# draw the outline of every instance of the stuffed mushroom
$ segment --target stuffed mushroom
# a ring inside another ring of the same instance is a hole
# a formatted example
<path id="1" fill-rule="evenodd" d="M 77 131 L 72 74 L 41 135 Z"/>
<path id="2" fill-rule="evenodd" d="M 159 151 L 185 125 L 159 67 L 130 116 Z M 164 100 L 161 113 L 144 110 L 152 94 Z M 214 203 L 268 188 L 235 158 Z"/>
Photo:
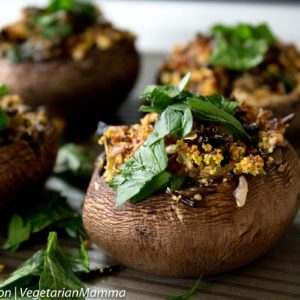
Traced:
<path id="1" fill-rule="evenodd" d="M 135 46 L 135 37 L 132 33 L 115 28 L 110 22 L 106 21 L 103 15 L 97 7 L 90 3 L 78 0 L 63 1 L 59 0 L 52 0 L 46 8 L 27 7 L 23 10 L 21 19 L 17 22 L 2 28 L 0 35 L 0 81 L 10 86 L 11 91 L 22 96 L 27 103 L 34 107 L 46 105 L 52 114 L 67 120 L 67 132 L 73 133 L 72 136 L 83 136 L 93 130 L 100 114 L 104 119 L 116 112 L 116 107 L 125 97 L 133 85 L 137 76 L 139 64 L 139 59 Z"/>
<path id="2" fill-rule="evenodd" d="M 177 84 L 187 71 L 191 71 L 192 75 L 188 87 L 192 91 L 207 95 L 217 93 L 243 100 L 255 106 L 271 109 L 277 117 L 282 117 L 292 112 L 296 112 L 296 118 L 288 131 L 291 141 L 296 141 L 296 135 L 300 129 L 300 54 L 295 45 L 282 42 L 276 38 L 267 25 L 263 24 L 256 26 L 245 24 L 240 24 L 235 26 L 215 25 L 207 35 L 198 35 L 190 42 L 184 45 L 175 47 L 169 56 L 162 65 L 159 74 L 159 82 L 163 84 Z"/>
<path id="3" fill-rule="evenodd" d="M 227 99 L 220 95 L 204 96 L 183 90 L 187 81 L 187 77 L 177 86 L 149 86 L 142 95 L 151 105 L 141 107 L 141 111 L 148 112 L 139 124 L 107 127 L 99 141 L 106 149 L 99 158 L 85 199 L 83 217 L 85 228 L 93 241 L 117 260 L 127 266 L 144 271 L 167 276 L 196 276 L 202 274 L 213 274 L 227 271 L 243 266 L 264 254 L 282 237 L 295 217 L 299 206 L 299 160 L 294 150 L 283 136 L 293 117 L 289 115 L 284 118 L 274 118 L 271 111 L 257 108 L 246 103 Z"/>
<path id="4" fill-rule="evenodd" d="M 51 173 L 55 160 L 58 140 L 55 128 L 48 119 L 47 115 L 43 109 L 32 110 L 27 106 L 23 104 L 23 100 L 18 95 L 9 95 L 5 86 L 0 86 L 0 183 L 0 212 L 3 214 L 6 209 L 15 208 L 29 204 L 31 198 L 27 195 L 35 193 Z"/>

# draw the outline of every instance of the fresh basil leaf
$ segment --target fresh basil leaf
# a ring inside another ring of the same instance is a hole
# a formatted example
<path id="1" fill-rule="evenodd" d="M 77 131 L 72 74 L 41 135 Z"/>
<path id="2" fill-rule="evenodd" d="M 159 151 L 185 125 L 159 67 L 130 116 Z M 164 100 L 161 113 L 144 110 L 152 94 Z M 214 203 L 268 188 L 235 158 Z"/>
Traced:
<path id="1" fill-rule="evenodd" d="M 169 296 L 168 300 L 186 300 L 188 299 L 197 292 L 198 289 L 203 277 L 201 275 L 199 278 L 191 289 L 186 292 L 180 296 L 170 297 Z"/>
<path id="2" fill-rule="evenodd" d="M 251 141 L 251 137 L 247 134 L 240 122 L 233 116 L 224 110 L 220 109 L 220 108 L 204 99 L 200 97 L 194 98 L 188 98 L 188 102 L 191 108 L 194 113 L 194 118 L 201 120 L 214 122 L 222 124 L 228 128 L 232 131 L 233 135 L 246 141 L 249 142 Z"/>
<path id="3" fill-rule="evenodd" d="M 18 287 L 18 288 L 27 286 L 31 283 L 38 279 L 39 277 L 42 273 L 44 261 L 45 252 L 44 250 L 40 250 L 37 252 L 30 258 L 21 265 L 19 266 L 17 270 L 12 273 L 4 282 L 0 283 L 0 290 L 11 290 L 15 288 L 13 287 Z"/>
<path id="4" fill-rule="evenodd" d="M 16 251 L 21 243 L 29 239 L 29 238 L 31 234 L 31 223 L 26 221 L 24 221 L 22 217 L 18 215 L 13 215 L 10 221 L 9 225 L 8 234 L 8 238 L 5 242 L 2 247 L 5 250 Z"/>
<path id="5" fill-rule="evenodd" d="M 9 92 L 9 90 L 7 86 L 5 85 L 0 85 L 0 97 L 7 95 Z"/>
<path id="6" fill-rule="evenodd" d="M 233 27 L 221 25 L 216 25 L 211 30 L 215 43 L 212 54 L 209 60 L 209 64 L 222 66 L 228 69 L 239 70 L 244 70 L 255 67 L 263 61 L 266 53 L 269 48 L 269 46 L 277 42 L 276 38 L 266 24 L 261 24 L 257 26 L 252 26 L 248 24 L 239 24 Z"/>

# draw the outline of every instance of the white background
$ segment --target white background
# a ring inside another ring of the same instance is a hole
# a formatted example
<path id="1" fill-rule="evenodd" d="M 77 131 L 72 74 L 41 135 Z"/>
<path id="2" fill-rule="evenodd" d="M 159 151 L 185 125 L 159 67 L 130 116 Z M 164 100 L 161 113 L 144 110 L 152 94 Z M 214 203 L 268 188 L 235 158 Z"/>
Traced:
<path id="1" fill-rule="evenodd" d="M 117 1 L 107 0 L 105 1 L 96 1 L 101 7 L 106 16 L 118 26 L 129 29 L 136 33 L 138 37 L 138 46 L 140 50 L 150 52 L 167 52 L 174 44 L 184 42 L 192 38 L 195 33 L 205 30 L 211 25 L 216 22 L 235 23 L 241 21 L 254 23 L 263 22 L 269 23 L 276 34 L 286 41 L 295 42 L 300 46 L 300 5 L 294 4 L 284 4 L 284 0 L 279 4 L 267 4 L 253 3 L 249 4 L 245 3 L 208 1 L 195 2 L 185 1 L 178 2 L 150 1 Z M 33 4 L 42 5 L 48 2 L 43 0 L 0 0 L 0 26 L 17 18 L 21 7 L 27 5 Z"/>

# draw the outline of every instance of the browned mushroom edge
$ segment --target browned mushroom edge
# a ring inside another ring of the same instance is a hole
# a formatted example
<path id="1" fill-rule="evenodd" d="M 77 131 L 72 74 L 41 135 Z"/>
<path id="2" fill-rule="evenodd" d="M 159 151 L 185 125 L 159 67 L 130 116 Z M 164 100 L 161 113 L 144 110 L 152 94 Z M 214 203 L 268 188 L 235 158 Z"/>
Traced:
<path id="1" fill-rule="evenodd" d="M 29 196 L 37 191 L 51 173 L 55 160 L 58 144 L 58 138 L 56 130 L 50 121 L 43 124 L 43 129 L 40 129 L 38 124 L 33 125 L 36 131 L 33 136 L 27 135 L 27 132 L 18 132 L 12 123 L 9 130 L 14 130 L 14 135 L 10 137 L 8 133 L 9 141 L 0 146 L 0 213 L 11 211 L 9 210 L 13 208 L 27 207 L 34 200 Z M 15 99 L 21 99 L 16 96 L 5 96 L 7 103 L 13 103 Z M 34 118 L 37 116 L 37 112 L 31 111 L 24 107 L 29 115 Z M 44 119 L 44 113 L 39 111 L 39 114 L 43 114 Z M 0 98 L 0 106 L 3 99 Z"/>
<path id="2" fill-rule="evenodd" d="M 246 203 L 243 207 L 238 208 L 232 194 L 237 185 L 232 182 L 220 184 L 213 192 L 207 188 L 207 192 L 201 201 L 200 208 L 191 208 L 182 203 L 172 201 L 171 196 L 165 193 L 156 194 L 139 203 L 128 202 L 119 208 L 115 207 L 115 193 L 99 175 L 99 169 L 95 169 L 85 200 L 83 215 L 85 227 L 92 240 L 119 262 L 129 267 L 160 275 L 184 277 L 196 276 L 200 274 L 215 274 L 231 270 L 245 265 L 262 255 L 272 248 L 288 229 L 294 218 L 299 207 L 299 161 L 297 155 L 289 144 L 283 151 L 283 160 L 287 167 L 281 174 L 276 166 L 271 167 L 267 175 L 254 176 L 247 176 L 249 190 Z"/>
<path id="3" fill-rule="evenodd" d="M 183 184 L 179 190 L 164 190 L 137 203 L 127 202 L 119 207 L 115 206 L 116 192 L 106 184 L 121 174 L 117 167 L 128 160 L 149 136 L 157 119 L 156 114 L 150 113 L 142 119 L 140 124 L 109 127 L 99 141 L 104 144 L 106 158 L 105 171 L 98 166 L 103 166 L 103 157 L 99 160 L 85 198 L 83 217 L 85 227 L 92 240 L 122 264 L 137 269 L 157 274 L 171 276 L 195 276 L 201 274 L 213 274 L 227 271 L 243 266 L 264 254 L 281 238 L 292 222 L 299 207 L 300 176 L 299 159 L 296 152 L 283 137 L 286 125 L 284 119 L 271 119 L 271 113 L 239 102 L 237 110 L 246 114 L 246 124 L 256 122 L 261 126 L 260 131 L 252 134 L 260 139 L 247 146 L 240 139 L 235 139 L 216 125 L 194 119 L 193 128 L 189 135 L 180 140 L 171 135 L 165 138 L 165 149 L 168 156 L 168 170 L 173 174 L 184 176 L 188 182 L 193 179 L 193 184 Z M 221 144 L 212 146 L 214 136 Z M 225 159 L 229 146 L 231 158 Z M 188 162 L 182 155 L 191 155 Z M 120 184 L 127 180 L 123 177 Z M 193 161 L 193 167 L 188 166 Z"/>

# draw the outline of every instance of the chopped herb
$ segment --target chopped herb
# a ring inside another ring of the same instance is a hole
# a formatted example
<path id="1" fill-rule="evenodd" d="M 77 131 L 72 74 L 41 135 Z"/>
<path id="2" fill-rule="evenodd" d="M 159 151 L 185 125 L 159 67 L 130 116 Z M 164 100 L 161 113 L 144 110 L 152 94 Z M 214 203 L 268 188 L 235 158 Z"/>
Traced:
<path id="1" fill-rule="evenodd" d="M 48 6 L 47 10 L 51 12 L 64 11 L 71 12 L 83 15 L 89 20 L 93 23 L 97 20 L 97 16 L 98 16 L 97 10 L 93 4 L 89 2 L 85 1 L 71 0 L 52 0 Z"/>
<path id="2" fill-rule="evenodd" d="M 70 237 L 75 238 L 79 235 L 84 236 L 86 235 L 83 227 L 81 216 L 76 212 L 71 209 L 64 198 L 60 196 L 60 194 L 56 192 L 51 192 L 48 196 L 49 199 L 45 200 L 37 209 L 28 215 L 23 216 L 15 215 L 11 218 L 8 233 L 8 237 L 2 247 L 4 250 L 15 251 L 25 242 L 31 239 L 35 234 L 49 231 L 51 229 L 60 229 L 65 230 Z"/>
<path id="3" fill-rule="evenodd" d="M 13 292 L 17 289 L 26 288 L 34 290 L 55 290 L 59 291 L 66 290 L 73 290 L 73 291 L 85 289 L 85 285 L 81 281 L 78 276 L 89 272 L 89 262 L 86 258 L 88 255 L 85 249 L 81 244 L 80 252 L 84 251 L 84 254 L 79 253 L 74 260 L 74 255 L 66 253 L 59 247 L 56 232 L 50 232 L 48 238 L 47 250 L 40 250 L 27 260 L 15 271 L 10 276 L 10 277 L 0 284 L 0 290 L 5 291 L 9 290 Z M 83 299 L 83 297 L 79 297 L 71 299 Z M 45 299 L 51 299 L 46 297 Z"/>
<path id="4" fill-rule="evenodd" d="M 73 29 L 71 25 L 66 23 L 61 22 L 62 17 L 64 16 L 64 12 L 55 12 L 47 14 L 43 15 L 37 16 L 32 20 L 32 25 L 39 29 L 44 37 L 46 38 L 63 37 L 68 35 L 72 33 Z"/>
<path id="5" fill-rule="evenodd" d="M 83 146 L 77 145 L 70 143 L 64 145 L 59 149 L 54 169 L 54 174 L 69 183 L 79 185 L 83 187 L 87 186 L 90 180 L 94 167 L 94 163 L 96 158 L 96 154 L 92 151 Z"/>
<path id="6" fill-rule="evenodd" d="M 186 300 L 190 298 L 190 297 L 196 293 L 202 280 L 203 276 L 200 276 L 198 280 L 196 282 L 192 288 L 183 294 L 179 296 L 171 297 L 170 297 L 166 300 Z"/>
<path id="7" fill-rule="evenodd" d="M 208 64 L 223 66 L 228 69 L 239 70 L 244 70 L 255 67 L 262 62 L 269 47 L 278 41 L 266 24 L 261 24 L 257 26 L 253 26 L 246 24 L 239 24 L 236 26 L 232 26 L 216 25 L 211 29 L 215 44 Z"/>
<path id="8" fill-rule="evenodd" d="M 129 161 L 120 167 L 121 173 L 113 178 L 108 184 L 117 191 L 116 205 L 118 206 L 130 199 L 135 202 L 140 201 L 152 194 L 161 190 L 170 185 L 172 189 L 181 187 L 178 180 L 174 181 L 174 177 L 166 170 L 168 163 L 168 157 L 165 149 L 164 136 L 173 135 L 179 138 L 183 138 L 191 132 L 193 125 L 193 119 L 218 123 L 227 128 L 235 136 L 247 142 L 251 142 L 251 138 L 247 133 L 240 122 L 234 117 L 238 103 L 237 101 L 231 101 L 219 95 L 203 96 L 196 94 L 190 93 L 184 90 L 189 78 L 190 74 L 187 74 L 178 86 L 151 86 L 145 89 L 142 95 L 150 102 L 150 106 L 142 106 L 140 110 L 148 112 L 158 112 L 160 115 L 153 131 L 143 144 Z"/>

